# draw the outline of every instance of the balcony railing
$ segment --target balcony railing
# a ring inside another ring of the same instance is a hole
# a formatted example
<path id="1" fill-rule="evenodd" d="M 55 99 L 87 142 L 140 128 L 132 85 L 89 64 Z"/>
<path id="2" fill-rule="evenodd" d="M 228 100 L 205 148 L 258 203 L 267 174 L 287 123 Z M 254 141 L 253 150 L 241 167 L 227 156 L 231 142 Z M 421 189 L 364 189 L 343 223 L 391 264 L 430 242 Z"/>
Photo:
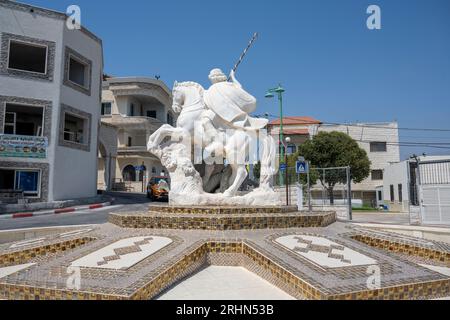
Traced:
<path id="1" fill-rule="evenodd" d="M 118 152 L 147 152 L 147 147 L 145 146 L 119 146 L 118 148 Z"/>
<path id="2" fill-rule="evenodd" d="M 156 131 L 163 123 L 159 120 L 154 118 L 143 116 L 124 116 L 120 114 L 113 114 L 115 115 L 101 117 L 103 122 L 114 125 L 120 128 L 128 128 L 144 130 Z"/>

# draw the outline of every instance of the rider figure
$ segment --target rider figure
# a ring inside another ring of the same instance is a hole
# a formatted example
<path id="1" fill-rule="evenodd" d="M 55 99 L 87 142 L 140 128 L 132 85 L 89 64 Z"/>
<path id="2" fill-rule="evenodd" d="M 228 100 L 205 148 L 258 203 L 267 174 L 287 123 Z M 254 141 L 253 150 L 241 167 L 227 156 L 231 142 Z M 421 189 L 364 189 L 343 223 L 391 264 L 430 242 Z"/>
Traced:
<path id="1" fill-rule="evenodd" d="M 210 71 L 209 78 L 212 84 L 208 90 L 204 94 L 204 100 L 208 110 L 205 114 L 214 124 L 221 120 L 225 122 L 225 127 L 231 128 L 251 130 L 257 130 L 267 126 L 267 120 L 250 117 L 248 114 L 256 110 L 256 99 L 242 88 L 241 84 L 237 81 L 233 69 L 230 74 L 231 82 L 227 81 L 227 76 L 219 69 L 217 68 Z M 220 119 L 215 118 L 217 115 Z"/>

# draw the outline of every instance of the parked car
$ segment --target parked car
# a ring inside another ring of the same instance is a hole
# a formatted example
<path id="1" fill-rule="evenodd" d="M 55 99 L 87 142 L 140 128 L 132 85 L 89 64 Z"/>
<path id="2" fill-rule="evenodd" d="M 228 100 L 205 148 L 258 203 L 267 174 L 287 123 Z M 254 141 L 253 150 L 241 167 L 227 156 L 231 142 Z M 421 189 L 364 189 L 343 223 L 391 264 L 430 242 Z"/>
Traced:
<path id="1" fill-rule="evenodd" d="M 151 199 L 153 201 L 159 200 L 164 201 L 168 201 L 168 196 L 170 188 L 170 182 L 168 177 L 162 176 L 152 176 L 147 185 L 147 197 Z"/>

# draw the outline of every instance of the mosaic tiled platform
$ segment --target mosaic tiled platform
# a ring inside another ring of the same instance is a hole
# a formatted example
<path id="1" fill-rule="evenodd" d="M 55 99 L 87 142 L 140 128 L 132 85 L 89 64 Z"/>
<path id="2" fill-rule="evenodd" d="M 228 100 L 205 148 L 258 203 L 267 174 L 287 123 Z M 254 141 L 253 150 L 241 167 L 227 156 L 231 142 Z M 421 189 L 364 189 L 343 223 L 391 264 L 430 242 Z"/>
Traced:
<path id="1" fill-rule="evenodd" d="M 161 205 L 153 205 L 149 207 L 149 212 L 156 213 L 183 214 L 259 214 L 282 213 L 290 213 L 298 211 L 296 206 L 253 206 L 249 207 L 227 206 L 183 206 Z"/>
<path id="2" fill-rule="evenodd" d="M 331 224 L 336 221 L 336 216 L 334 212 L 323 212 L 309 213 L 297 212 L 295 208 L 287 207 L 275 208 L 277 207 L 270 207 L 252 208 L 255 210 L 248 210 L 251 208 L 221 208 L 215 211 L 211 208 L 194 208 L 194 212 L 185 213 L 183 208 L 177 211 L 180 208 L 164 207 L 152 207 L 149 212 L 132 212 L 128 213 L 124 212 L 110 214 L 109 218 L 109 222 L 125 228 L 175 229 L 181 229 L 188 230 L 192 229 L 205 230 L 232 230 L 255 229 L 268 229 L 298 227 L 324 227 Z M 159 212 L 160 208 L 163 212 Z"/>
<path id="3" fill-rule="evenodd" d="M 63 238 L 58 234 L 47 237 L 0 245 L 0 256 L 14 252 L 40 252 L 40 255 L 26 255 L 27 259 L 3 260 L 0 264 L 0 298 L 13 299 L 153 299 L 183 279 L 209 265 L 220 265 L 243 266 L 298 299 L 418 299 L 450 296 L 450 277 L 424 267 L 420 264 L 429 258 L 414 255 L 415 251 L 406 256 L 400 251 L 387 250 L 381 246 L 374 247 L 355 239 L 359 235 L 375 238 L 380 235 L 368 229 L 355 228 L 343 223 L 337 222 L 327 227 L 218 231 L 121 228 L 110 223 L 98 226 L 89 231 L 73 230 L 70 235 Z M 448 248 L 440 243 L 429 241 L 417 241 L 416 246 L 431 248 L 448 254 Z M 380 287 L 367 286 L 373 269 L 380 270 Z M 79 288 L 71 286 L 74 268 L 79 271 Z M 78 245 L 65 246 L 65 251 L 56 249 L 69 241 Z M 448 261 L 435 261 L 441 266 L 450 267 Z M 82 238 L 90 241 L 80 242 Z"/>

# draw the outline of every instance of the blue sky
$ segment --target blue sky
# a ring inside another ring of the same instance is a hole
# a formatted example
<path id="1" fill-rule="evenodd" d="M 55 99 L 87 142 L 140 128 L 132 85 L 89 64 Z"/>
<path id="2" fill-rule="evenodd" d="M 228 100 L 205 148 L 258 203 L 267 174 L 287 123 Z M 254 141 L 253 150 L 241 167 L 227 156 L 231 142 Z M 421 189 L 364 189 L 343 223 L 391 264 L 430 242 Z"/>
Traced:
<path id="1" fill-rule="evenodd" d="M 278 114 L 276 101 L 264 99 L 265 90 L 280 83 L 285 87 L 285 115 L 308 115 L 326 122 L 386 121 L 397 120 L 402 127 L 450 129 L 450 0 L 370 0 L 297 0 L 293 1 L 233 0 L 220 1 L 144 0 L 113 1 L 99 0 L 23 0 L 28 3 L 64 12 L 70 4 L 80 5 L 82 12 L 82 24 L 102 38 L 104 43 L 105 73 L 118 76 L 153 76 L 157 74 L 171 87 L 174 80 L 194 80 L 208 87 L 207 75 L 212 67 L 230 70 L 253 33 L 258 30 L 260 37 L 239 69 L 237 75 L 248 91 L 258 98 L 260 113 Z M 450 132 L 400 131 L 401 141 L 450 143 Z M 373 31 L 366 28 L 366 9 L 371 4 L 380 5 L 382 14 L 382 29 Z M 450 154 L 450 144 L 448 149 L 436 149 L 417 147 L 402 147 L 402 159 L 413 153 Z"/>

